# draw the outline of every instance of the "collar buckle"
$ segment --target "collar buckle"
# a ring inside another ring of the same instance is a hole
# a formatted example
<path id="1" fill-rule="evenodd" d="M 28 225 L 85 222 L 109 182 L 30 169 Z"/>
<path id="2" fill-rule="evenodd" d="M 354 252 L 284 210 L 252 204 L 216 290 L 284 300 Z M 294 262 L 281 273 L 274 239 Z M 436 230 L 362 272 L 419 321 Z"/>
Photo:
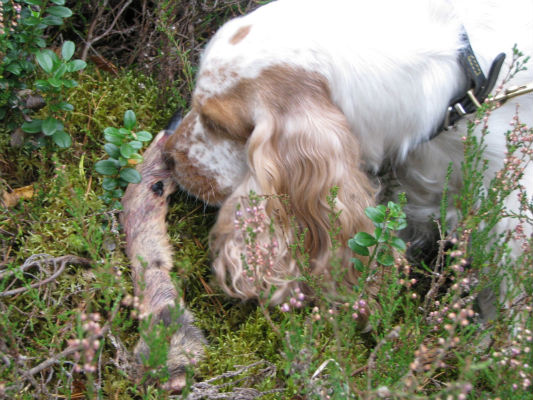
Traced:
<path id="1" fill-rule="evenodd" d="M 471 46 L 467 33 L 463 28 L 462 39 L 463 37 L 464 47 L 458 54 L 458 61 L 462 68 L 469 82 L 469 88 L 458 97 L 452 100 L 446 110 L 443 123 L 433 133 L 428 140 L 434 139 L 442 130 L 447 130 L 466 115 L 476 112 L 480 107 L 494 87 L 502 66 L 505 59 L 505 54 L 501 53 L 494 59 L 489 72 L 488 77 L 485 77 Z"/>

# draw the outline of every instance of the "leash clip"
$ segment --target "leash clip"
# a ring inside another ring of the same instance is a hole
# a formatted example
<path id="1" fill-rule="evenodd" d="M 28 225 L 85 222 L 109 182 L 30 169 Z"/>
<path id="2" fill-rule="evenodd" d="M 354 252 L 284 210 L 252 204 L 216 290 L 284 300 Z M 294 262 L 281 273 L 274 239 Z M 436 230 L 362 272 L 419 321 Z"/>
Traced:
<path id="1" fill-rule="evenodd" d="M 533 92 L 533 82 L 525 85 L 517 86 L 513 86 L 508 88 L 502 93 L 493 97 L 493 101 L 500 103 L 503 103 L 509 99 L 526 94 Z"/>

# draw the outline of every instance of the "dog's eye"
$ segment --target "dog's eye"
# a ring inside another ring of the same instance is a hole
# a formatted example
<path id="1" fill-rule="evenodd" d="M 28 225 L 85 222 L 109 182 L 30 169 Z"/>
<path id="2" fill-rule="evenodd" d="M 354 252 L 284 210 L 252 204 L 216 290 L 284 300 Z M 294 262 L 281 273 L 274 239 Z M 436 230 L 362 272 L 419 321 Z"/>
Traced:
<path id="1" fill-rule="evenodd" d="M 226 127 L 225 127 L 209 118 L 203 115 L 200 117 L 201 121 L 205 128 L 214 133 L 227 134 L 229 134 L 229 132 Z"/>

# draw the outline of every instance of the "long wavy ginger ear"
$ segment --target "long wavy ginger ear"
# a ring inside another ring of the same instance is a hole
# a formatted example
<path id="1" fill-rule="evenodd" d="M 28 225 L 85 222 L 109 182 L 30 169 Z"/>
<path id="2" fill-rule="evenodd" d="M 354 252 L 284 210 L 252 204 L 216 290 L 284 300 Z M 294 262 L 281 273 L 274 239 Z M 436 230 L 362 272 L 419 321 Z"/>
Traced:
<path id="1" fill-rule="evenodd" d="M 334 289 L 331 261 L 334 255 L 341 262 L 340 280 L 350 284 L 356 283 L 358 275 L 348 260 L 354 255 L 345 247 L 350 237 L 360 231 L 372 232 L 373 226 L 364 213 L 364 209 L 373 204 L 374 190 L 365 173 L 361 170 L 358 142 L 350 131 L 344 115 L 329 100 L 320 98 L 320 104 L 317 100 L 302 102 L 288 112 L 270 114 L 256 125 L 248 144 L 248 159 L 250 171 L 245 180 L 223 205 L 211 236 L 211 247 L 214 254 L 214 269 L 223 289 L 230 295 L 241 298 L 268 298 L 271 303 L 280 303 L 292 289 L 301 284 L 295 280 L 302 275 L 302 264 L 295 261 L 295 242 L 300 243 L 303 234 L 303 257 L 308 257 L 311 274 L 321 274 L 329 289 Z M 333 187 L 338 188 L 334 212 L 328 203 L 328 196 Z M 336 238 L 341 247 L 333 254 L 330 232 L 334 232 L 340 228 Z M 340 210 L 337 226 L 331 226 L 331 214 Z M 248 197 L 252 190 L 259 196 Z"/>

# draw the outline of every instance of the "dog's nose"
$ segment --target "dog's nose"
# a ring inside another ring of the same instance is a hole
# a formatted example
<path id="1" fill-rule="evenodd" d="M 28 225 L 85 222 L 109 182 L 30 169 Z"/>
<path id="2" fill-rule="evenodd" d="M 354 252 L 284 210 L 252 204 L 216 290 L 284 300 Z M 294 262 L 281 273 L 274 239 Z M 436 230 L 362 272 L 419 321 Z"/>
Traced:
<path id="1" fill-rule="evenodd" d="M 177 110 L 173 115 L 167 125 L 165 129 L 166 134 L 167 136 L 173 134 L 176 130 L 180 124 L 182 120 L 182 114 L 183 114 L 181 110 Z"/>

